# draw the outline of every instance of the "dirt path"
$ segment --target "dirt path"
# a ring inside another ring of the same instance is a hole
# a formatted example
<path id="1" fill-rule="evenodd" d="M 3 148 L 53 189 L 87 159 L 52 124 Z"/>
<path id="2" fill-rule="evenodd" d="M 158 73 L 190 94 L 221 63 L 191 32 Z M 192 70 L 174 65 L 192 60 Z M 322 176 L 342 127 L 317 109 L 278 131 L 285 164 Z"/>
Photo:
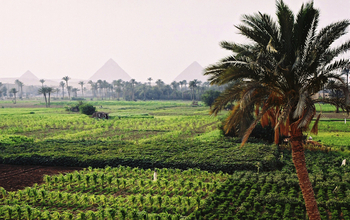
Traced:
<path id="1" fill-rule="evenodd" d="M 0 186 L 4 188 L 8 191 L 13 191 L 23 189 L 28 186 L 32 186 L 35 183 L 41 184 L 43 181 L 43 177 L 45 174 L 50 175 L 61 173 L 73 172 L 75 170 L 80 170 L 83 168 L 77 167 L 56 167 L 40 166 L 26 165 L 28 166 L 14 165 L 0 164 Z"/>

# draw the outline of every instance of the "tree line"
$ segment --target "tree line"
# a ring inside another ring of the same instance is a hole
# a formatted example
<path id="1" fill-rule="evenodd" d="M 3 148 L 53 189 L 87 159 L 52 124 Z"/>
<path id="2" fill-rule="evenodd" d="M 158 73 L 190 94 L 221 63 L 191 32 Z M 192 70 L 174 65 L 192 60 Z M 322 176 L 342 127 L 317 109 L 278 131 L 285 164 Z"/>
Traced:
<path id="1" fill-rule="evenodd" d="M 50 107 L 50 102 L 51 98 L 58 99 L 78 100 L 87 99 L 116 100 L 136 101 L 137 100 L 185 100 L 200 101 L 203 94 L 210 90 L 211 91 L 223 91 L 225 87 L 216 85 L 212 86 L 207 82 L 203 82 L 196 79 L 189 81 L 183 80 L 178 82 L 174 81 L 169 84 L 164 83 L 160 78 L 154 82 L 150 76 L 145 83 L 137 82 L 134 78 L 128 81 L 124 81 L 120 79 L 114 80 L 110 83 L 105 80 L 90 81 L 86 82 L 82 81 L 79 82 L 79 87 L 74 87 L 70 85 L 70 76 L 64 76 L 57 87 L 47 86 L 46 87 L 44 79 L 40 79 L 41 87 L 29 86 L 35 88 L 34 90 L 29 88 L 30 92 L 25 94 L 26 97 L 23 96 L 24 92 L 23 91 L 24 83 L 18 80 L 14 81 L 18 88 L 11 88 L 10 90 L 0 82 L 0 98 L 3 97 L 12 98 L 14 104 L 18 99 L 29 98 L 30 94 L 32 96 L 43 95 L 43 97 L 47 107 Z"/>

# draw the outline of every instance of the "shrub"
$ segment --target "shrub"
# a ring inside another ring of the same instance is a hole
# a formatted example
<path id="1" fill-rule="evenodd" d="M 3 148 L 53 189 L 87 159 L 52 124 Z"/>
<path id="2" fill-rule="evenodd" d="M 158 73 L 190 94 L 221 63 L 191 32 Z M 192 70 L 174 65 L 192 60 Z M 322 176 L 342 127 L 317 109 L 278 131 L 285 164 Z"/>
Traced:
<path id="1" fill-rule="evenodd" d="M 85 100 L 85 98 L 77 97 L 73 97 L 70 99 L 77 101 L 81 101 Z"/>
<path id="2" fill-rule="evenodd" d="M 79 107 L 80 112 L 87 115 L 92 115 L 96 110 L 96 108 L 92 105 L 87 103 L 85 104 L 84 104 L 80 106 Z"/>
<path id="3" fill-rule="evenodd" d="M 220 92 L 219 91 L 209 90 L 205 92 L 204 92 L 201 97 L 202 100 L 207 106 L 211 106 L 214 102 L 216 98 L 220 95 Z"/>

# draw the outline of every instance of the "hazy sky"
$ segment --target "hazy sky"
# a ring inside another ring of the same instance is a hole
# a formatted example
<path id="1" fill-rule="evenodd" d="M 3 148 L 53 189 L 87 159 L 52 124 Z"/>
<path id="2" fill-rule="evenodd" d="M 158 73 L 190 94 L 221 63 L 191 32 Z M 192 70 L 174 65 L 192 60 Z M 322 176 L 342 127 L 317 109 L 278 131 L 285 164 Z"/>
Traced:
<path id="1" fill-rule="evenodd" d="M 34 73 L 38 78 L 55 79 L 68 75 L 72 78 L 88 79 L 110 58 L 114 59 L 130 76 L 138 81 L 145 81 L 149 77 L 156 79 L 161 79 L 169 83 L 192 62 L 196 61 L 205 67 L 228 55 L 226 51 L 220 48 L 218 44 L 222 40 L 242 42 L 242 38 L 238 33 L 234 26 L 240 23 L 241 14 L 251 14 L 259 11 L 273 15 L 275 11 L 275 0 L 144 0 L 0 0 L 0 78 L 9 77 L 18 77 L 28 70 Z M 350 18 L 350 0 L 315 0 L 314 5 L 321 10 L 320 27 L 336 21 Z M 304 1 L 300 0 L 284 0 L 295 13 Z M 342 41 L 350 38 L 348 33 Z"/>

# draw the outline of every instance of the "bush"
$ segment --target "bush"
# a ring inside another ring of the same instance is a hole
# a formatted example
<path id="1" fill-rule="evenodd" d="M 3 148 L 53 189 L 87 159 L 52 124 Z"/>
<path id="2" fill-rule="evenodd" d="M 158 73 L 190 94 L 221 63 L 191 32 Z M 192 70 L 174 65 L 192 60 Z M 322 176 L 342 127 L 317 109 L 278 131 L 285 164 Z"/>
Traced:
<path id="1" fill-rule="evenodd" d="M 87 103 L 85 104 L 84 104 L 80 106 L 79 107 L 80 112 L 87 115 L 92 115 L 96 110 L 96 108 L 92 105 Z"/>
<path id="2" fill-rule="evenodd" d="M 73 97 L 70 99 L 77 101 L 84 101 L 85 99 L 86 98 L 77 97 Z"/>
<path id="3" fill-rule="evenodd" d="M 216 98 L 220 95 L 220 92 L 219 91 L 209 90 L 205 92 L 204 92 L 201 97 L 202 100 L 207 106 L 211 106 L 214 102 Z"/>

